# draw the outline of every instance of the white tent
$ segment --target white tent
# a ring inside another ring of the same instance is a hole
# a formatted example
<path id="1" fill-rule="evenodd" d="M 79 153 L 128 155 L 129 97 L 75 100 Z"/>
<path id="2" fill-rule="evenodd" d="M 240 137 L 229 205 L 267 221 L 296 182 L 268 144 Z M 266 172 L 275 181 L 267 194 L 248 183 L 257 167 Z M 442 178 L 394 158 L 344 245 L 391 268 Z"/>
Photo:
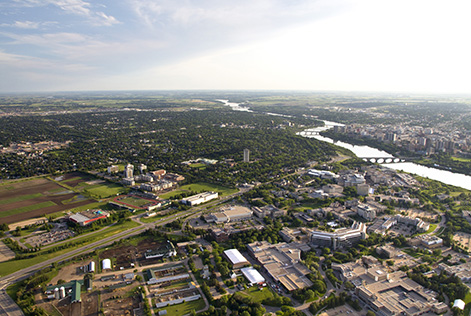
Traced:
<path id="1" fill-rule="evenodd" d="M 465 302 L 464 301 L 460 299 L 457 299 L 454 301 L 453 308 L 460 308 L 458 309 L 464 310 L 465 306 Z"/>
<path id="2" fill-rule="evenodd" d="M 265 281 L 265 278 L 255 269 L 252 267 L 248 267 L 246 268 L 242 268 L 241 271 L 243 274 L 249 281 L 251 285 L 262 283 L 266 282 Z"/>
<path id="3" fill-rule="evenodd" d="M 111 269 L 111 260 L 109 259 L 104 259 L 102 263 L 102 270 Z"/>

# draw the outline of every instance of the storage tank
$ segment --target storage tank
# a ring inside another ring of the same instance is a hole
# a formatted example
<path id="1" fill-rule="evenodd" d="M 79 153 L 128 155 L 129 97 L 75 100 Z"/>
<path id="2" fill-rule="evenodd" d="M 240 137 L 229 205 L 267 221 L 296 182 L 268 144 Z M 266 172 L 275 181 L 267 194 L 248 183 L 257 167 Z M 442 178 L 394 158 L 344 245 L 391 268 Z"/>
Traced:
<path id="1" fill-rule="evenodd" d="M 60 289 L 60 298 L 64 298 L 66 296 L 65 293 L 65 288 L 63 285 Z"/>
<path id="2" fill-rule="evenodd" d="M 54 291 L 54 296 L 56 299 L 60 299 L 59 288 L 55 288 Z"/>

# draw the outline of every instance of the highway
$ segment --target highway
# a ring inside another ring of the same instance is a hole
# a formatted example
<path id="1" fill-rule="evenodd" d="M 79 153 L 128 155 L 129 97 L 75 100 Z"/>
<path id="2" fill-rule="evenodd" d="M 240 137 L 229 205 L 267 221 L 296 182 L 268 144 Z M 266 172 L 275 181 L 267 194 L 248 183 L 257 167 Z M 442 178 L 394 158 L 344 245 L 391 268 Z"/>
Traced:
<path id="1" fill-rule="evenodd" d="M 48 266 L 55 262 L 59 262 L 77 255 L 94 251 L 95 249 L 104 247 L 110 245 L 118 240 L 125 239 L 139 234 L 148 229 L 154 228 L 158 226 L 162 226 L 176 219 L 197 216 L 202 212 L 215 205 L 223 203 L 243 193 L 245 191 L 241 191 L 227 196 L 221 199 L 215 200 L 193 208 L 189 210 L 176 213 L 162 219 L 162 220 L 151 223 L 143 223 L 139 220 L 142 215 L 131 216 L 132 221 L 138 222 L 140 226 L 132 228 L 114 235 L 86 245 L 62 255 L 44 261 L 0 278 L 0 314 L 8 316 L 25 316 L 21 310 L 5 291 L 10 284 L 15 283 L 24 279 L 31 275 L 36 271 L 40 269 Z M 68 241 L 73 241 L 73 239 L 68 239 Z M 82 237 L 81 235 L 76 237 Z"/>

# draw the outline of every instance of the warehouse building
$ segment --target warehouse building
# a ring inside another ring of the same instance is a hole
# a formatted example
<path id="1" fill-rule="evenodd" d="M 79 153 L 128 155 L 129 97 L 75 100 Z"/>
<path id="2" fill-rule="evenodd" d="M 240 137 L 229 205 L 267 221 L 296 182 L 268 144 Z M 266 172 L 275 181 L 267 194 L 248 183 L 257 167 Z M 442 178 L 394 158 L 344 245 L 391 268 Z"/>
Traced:
<path id="1" fill-rule="evenodd" d="M 247 265 L 249 265 L 249 263 L 245 257 L 236 249 L 230 249 L 224 251 L 224 255 L 231 264 L 233 268 L 234 269 L 238 269 L 243 267 Z"/>

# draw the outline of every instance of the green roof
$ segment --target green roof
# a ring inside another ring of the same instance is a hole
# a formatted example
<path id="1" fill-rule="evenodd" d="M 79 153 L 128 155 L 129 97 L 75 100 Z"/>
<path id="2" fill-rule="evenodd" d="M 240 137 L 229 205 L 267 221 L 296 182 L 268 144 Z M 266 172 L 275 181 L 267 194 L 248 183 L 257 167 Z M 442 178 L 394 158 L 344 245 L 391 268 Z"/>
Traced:
<path id="1" fill-rule="evenodd" d="M 81 284 L 77 281 L 74 282 L 76 283 L 72 286 L 71 301 L 72 303 L 77 302 L 81 302 Z"/>

